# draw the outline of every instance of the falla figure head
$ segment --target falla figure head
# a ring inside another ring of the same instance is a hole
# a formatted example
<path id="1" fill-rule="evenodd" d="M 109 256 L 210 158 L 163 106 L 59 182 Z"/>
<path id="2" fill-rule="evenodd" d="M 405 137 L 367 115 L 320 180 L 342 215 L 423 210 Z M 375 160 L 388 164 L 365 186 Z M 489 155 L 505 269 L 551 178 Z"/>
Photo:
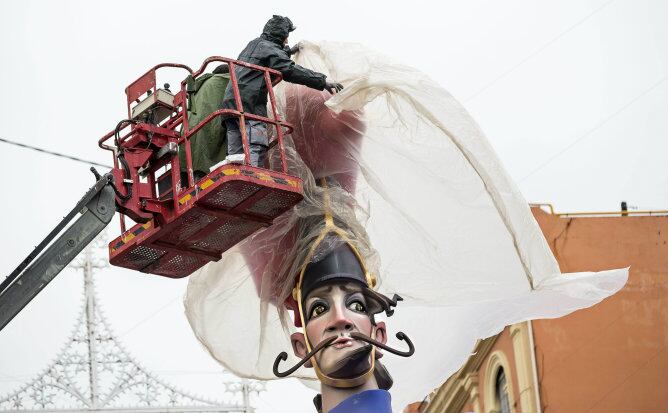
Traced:
<path id="1" fill-rule="evenodd" d="M 342 224 L 336 221 L 326 207 L 322 218 L 325 224 L 315 238 L 303 260 L 292 294 L 285 306 L 293 311 L 295 324 L 302 330 L 291 334 L 292 351 L 302 361 L 282 374 L 278 369 L 280 362 L 288 358 L 285 352 L 278 356 L 274 365 L 274 373 L 281 378 L 289 375 L 302 365 L 308 368 L 313 368 L 322 385 L 339 389 L 352 389 L 359 387 L 382 389 L 388 390 L 392 385 L 392 377 L 379 360 L 383 355 L 383 350 L 405 357 L 412 355 L 414 350 L 411 341 L 401 332 L 396 336 L 409 344 L 409 351 L 404 352 L 387 347 L 387 331 L 385 322 L 375 320 L 376 315 L 383 312 L 388 316 L 392 315 L 400 297 L 396 295 L 390 298 L 373 290 L 377 283 L 376 277 L 368 271 L 351 235 L 341 228 Z"/>

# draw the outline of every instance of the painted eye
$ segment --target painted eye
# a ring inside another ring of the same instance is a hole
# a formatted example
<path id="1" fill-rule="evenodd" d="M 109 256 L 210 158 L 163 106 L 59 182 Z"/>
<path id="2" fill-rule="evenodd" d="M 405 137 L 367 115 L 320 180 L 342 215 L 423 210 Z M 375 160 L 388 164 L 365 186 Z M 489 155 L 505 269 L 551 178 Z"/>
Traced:
<path id="1" fill-rule="evenodd" d="M 324 305 L 320 304 L 316 304 L 311 310 L 310 314 L 310 318 L 318 317 L 319 316 L 324 313 L 327 309 Z"/>
<path id="2" fill-rule="evenodd" d="M 366 312 L 366 308 L 364 304 L 362 302 L 358 301 L 353 301 L 349 306 L 350 309 L 354 311 L 362 313 Z"/>

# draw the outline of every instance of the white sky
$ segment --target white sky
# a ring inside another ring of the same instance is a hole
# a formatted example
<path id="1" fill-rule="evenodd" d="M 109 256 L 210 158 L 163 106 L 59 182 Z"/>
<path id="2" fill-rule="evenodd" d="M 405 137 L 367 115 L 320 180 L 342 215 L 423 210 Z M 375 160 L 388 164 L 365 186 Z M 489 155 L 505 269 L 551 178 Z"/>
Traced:
<path id="1" fill-rule="evenodd" d="M 668 209 L 668 123 L 667 119 L 668 3 L 660 0 L 497 1 L 381 2 L 339 1 L 336 6 L 318 7 L 311 1 L 272 2 L 92 1 L 42 2 L 23 0 L 0 3 L 0 81 L 4 92 L 0 104 L 0 137 L 63 152 L 102 163 L 111 163 L 107 153 L 97 148 L 96 141 L 125 116 L 124 87 L 158 62 L 180 62 L 194 67 L 211 54 L 235 57 L 247 42 L 258 35 L 271 14 L 289 15 L 298 27 L 291 39 L 358 41 L 424 71 L 457 97 L 477 120 L 528 201 L 552 202 L 558 211 L 617 210 L 622 199 L 641 209 Z M 98 275 L 98 293 L 108 318 L 130 352 L 166 380 L 191 391 L 213 397 L 221 390 L 219 368 L 198 344 L 186 322 L 180 300 L 187 280 L 169 280 L 110 267 Z M 1 247 L 0 277 L 8 274 L 94 182 L 85 165 L 0 143 L 0 176 L 4 177 L 0 224 L 5 234 Z M 80 302 L 81 276 L 67 269 L 0 334 L 0 395 L 14 389 L 38 373 L 57 353 L 70 331 Z M 272 384 L 258 402 L 259 412 L 312 412 L 311 393 L 295 383 Z M 108 229 L 109 238 L 117 236 L 117 225 Z M 179 78 L 166 79 L 176 87 Z"/>

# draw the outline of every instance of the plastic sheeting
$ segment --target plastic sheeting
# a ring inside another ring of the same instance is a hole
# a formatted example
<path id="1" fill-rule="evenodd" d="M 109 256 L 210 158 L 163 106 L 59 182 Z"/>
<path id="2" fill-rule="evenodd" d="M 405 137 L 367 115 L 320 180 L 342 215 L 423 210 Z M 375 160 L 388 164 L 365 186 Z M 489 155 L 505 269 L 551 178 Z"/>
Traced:
<path id="1" fill-rule="evenodd" d="M 395 62 L 360 45 L 324 42 L 316 44 L 306 42 L 296 58 L 298 64 L 324 73 L 346 86 L 337 96 L 283 83 L 276 90 L 283 116 L 296 126 L 288 150 L 292 171 L 304 178 L 307 197 L 295 210 L 278 218 L 272 227 L 262 230 L 190 277 L 185 303 L 186 314 L 197 337 L 223 366 L 242 377 L 273 380 L 272 367 L 275 356 L 282 350 L 292 354 L 289 336 L 296 328 L 280 304 L 288 297 L 306 247 L 320 230 L 324 191 L 315 185 L 317 177 L 330 176 L 333 216 L 355 240 L 369 268 L 379 279 L 379 292 L 389 295 L 396 293 L 405 298 L 386 322 L 391 346 L 402 348 L 402 343 L 392 338 L 397 331 L 406 332 L 416 345 L 416 355 L 407 359 L 386 355 L 382 360 L 396 382 L 391 391 L 396 412 L 409 402 L 418 401 L 455 372 L 467 358 L 477 339 L 498 333 L 504 326 L 529 319 L 558 317 L 592 305 L 619 290 L 627 280 L 627 269 L 590 273 L 562 274 L 523 196 L 507 174 L 484 135 L 462 106 L 445 90 L 416 69 Z M 302 368 L 294 374 L 306 380 L 314 380 L 312 369 Z M 285 365 L 298 361 L 292 356 Z"/>

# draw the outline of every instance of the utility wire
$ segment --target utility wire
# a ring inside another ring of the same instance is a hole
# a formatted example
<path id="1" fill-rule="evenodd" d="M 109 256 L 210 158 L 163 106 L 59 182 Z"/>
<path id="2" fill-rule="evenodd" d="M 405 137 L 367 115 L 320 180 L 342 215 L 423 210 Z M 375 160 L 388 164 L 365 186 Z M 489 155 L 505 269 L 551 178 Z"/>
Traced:
<path id="1" fill-rule="evenodd" d="M 182 294 L 179 294 L 167 302 L 162 306 L 144 318 L 122 333 L 117 336 L 120 338 L 125 336 L 133 331 L 143 324 L 156 316 L 160 313 L 165 310 L 169 307 L 180 298 L 182 298 Z"/>
<path id="2" fill-rule="evenodd" d="M 55 156 L 87 164 L 88 165 L 93 165 L 105 168 L 112 169 L 112 166 L 102 164 L 76 157 L 71 156 L 41 148 L 25 144 L 10 140 L 0 137 L 0 142 L 2 142 L 24 148 Z"/>
<path id="3" fill-rule="evenodd" d="M 530 177 L 549 164 L 557 158 L 569 150 L 577 144 L 593 134 L 594 132 L 602 127 L 615 117 L 620 114 L 654 89 L 661 85 L 666 79 L 666 75 L 635 97 L 630 101 L 600 121 L 593 127 L 561 150 L 550 157 L 522 178 L 521 178 L 519 182 L 523 182 Z"/>
<path id="4" fill-rule="evenodd" d="M 603 401 L 613 392 L 617 390 L 625 384 L 629 380 L 638 373 L 646 368 L 658 356 L 664 351 L 666 350 L 666 345 L 663 345 L 648 359 L 641 365 L 636 368 L 621 381 L 611 388 L 592 405 L 590 407 L 587 411 L 588 412 L 592 411 L 596 407 Z"/>
<path id="5" fill-rule="evenodd" d="M 105 168 L 112 169 L 112 166 L 101 164 L 80 158 L 67 155 L 26 144 L 21 143 L 0 137 L 0 141 L 5 143 L 51 155 L 87 164 L 88 165 L 93 165 Z M 145 318 L 141 320 L 118 336 L 120 337 L 124 336 L 133 331 L 141 325 L 169 307 L 169 306 L 183 296 L 179 294 L 164 305 L 156 310 Z"/>
<path id="6" fill-rule="evenodd" d="M 582 24 L 616 0 L 609 0 L 564 30 L 530 54 L 522 60 L 486 84 L 470 96 L 463 101 L 465 102 L 469 102 L 488 89 L 496 83 L 510 74 L 522 65 L 540 53 L 574 29 Z"/>

